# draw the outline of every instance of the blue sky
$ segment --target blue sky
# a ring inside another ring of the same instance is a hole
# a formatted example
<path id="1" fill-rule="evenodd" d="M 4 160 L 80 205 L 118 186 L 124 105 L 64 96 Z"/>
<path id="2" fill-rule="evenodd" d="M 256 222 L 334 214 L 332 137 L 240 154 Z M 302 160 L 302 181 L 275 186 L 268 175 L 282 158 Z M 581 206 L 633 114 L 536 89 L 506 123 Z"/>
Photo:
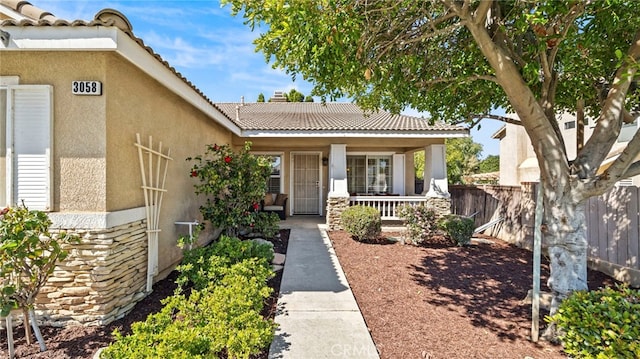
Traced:
<path id="1" fill-rule="evenodd" d="M 263 54 L 255 52 L 252 42 L 259 34 L 242 23 L 242 18 L 232 18 L 228 7 L 221 7 L 219 1 L 196 0 L 178 1 L 144 0 L 114 1 L 86 0 L 29 0 L 33 5 L 68 20 L 92 20 L 96 13 L 105 8 L 116 9 L 125 15 L 132 24 L 134 34 L 150 46 L 214 102 L 239 102 L 242 95 L 248 103 L 255 101 L 259 93 L 263 93 L 267 99 L 275 90 L 288 91 L 293 88 L 305 94 L 310 94 L 312 85 L 298 78 L 294 83 L 290 76 L 266 63 Z M 482 156 L 497 155 L 499 151 L 499 142 L 490 137 L 502 124 L 492 120 L 484 120 L 479 131 L 473 128 L 472 133 L 473 140 L 482 144 L 484 149 Z M 410 109 L 404 112 L 410 115 L 420 115 Z"/>

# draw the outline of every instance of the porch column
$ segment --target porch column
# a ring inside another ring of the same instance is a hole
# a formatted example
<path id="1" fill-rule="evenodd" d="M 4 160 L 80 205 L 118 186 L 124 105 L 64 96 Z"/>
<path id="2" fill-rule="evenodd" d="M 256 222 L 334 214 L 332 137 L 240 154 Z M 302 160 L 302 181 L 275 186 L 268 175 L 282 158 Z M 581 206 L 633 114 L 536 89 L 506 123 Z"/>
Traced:
<path id="1" fill-rule="evenodd" d="M 435 211 L 437 217 L 445 216 L 451 213 L 451 199 L 448 190 L 448 183 L 446 165 L 446 148 L 444 144 L 439 144 L 435 145 L 431 145 L 425 148 L 424 191 L 427 198 L 426 205 Z"/>
<path id="2" fill-rule="evenodd" d="M 430 197 L 449 197 L 446 164 L 446 146 L 443 144 L 436 144 L 425 147 L 424 185 L 423 194 Z"/>
<path id="3" fill-rule="evenodd" d="M 405 154 L 405 195 L 412 196 L 416 194 L 415 187 L 415 177 L 416 177 L 414 161 L 415 152 L 409 152 Z"/>
<path id="4" fill-rule="evenodd" d="M 341 221 L 340 223 L 341 214 L 349 205 L 349 197 L 347 179 L 346 144 L 331 144 L 329 156 L 329 190 L 326 211 L 326 222 L 330 230 L 336 230 L 341 229 Z"/>

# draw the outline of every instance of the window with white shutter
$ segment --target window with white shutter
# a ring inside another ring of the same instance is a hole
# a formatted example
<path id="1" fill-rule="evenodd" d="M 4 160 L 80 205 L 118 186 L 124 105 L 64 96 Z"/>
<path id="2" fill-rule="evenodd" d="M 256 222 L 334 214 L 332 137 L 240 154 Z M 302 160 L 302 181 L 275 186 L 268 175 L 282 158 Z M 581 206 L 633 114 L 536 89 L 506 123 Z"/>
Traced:
<path id="1" fill-rule="evenodd" d="M 52 87 L 47 85 L 12 85 L 3 87 L 1 95 L 6 95 L 2 105 L 5 114 L 3 124 L 6 130 L 3 143 L 4 175 L 4 183 L 6 190 L 4 201 L 4 205 L 14 205 L 24 203 L 29 209 L 46 210 L 51 210 L 52 198 L 52 176 L 51 172 L 52 138 Z"/>

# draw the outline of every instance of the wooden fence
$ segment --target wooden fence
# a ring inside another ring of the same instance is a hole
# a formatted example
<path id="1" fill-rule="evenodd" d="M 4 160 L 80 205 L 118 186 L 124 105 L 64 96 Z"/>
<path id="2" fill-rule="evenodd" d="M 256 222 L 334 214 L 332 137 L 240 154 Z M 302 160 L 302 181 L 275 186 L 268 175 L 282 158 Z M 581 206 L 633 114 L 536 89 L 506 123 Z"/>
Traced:
<path id="1" fill-rule="evenodd" d="M 630 186 L 622 186 L 614 188 L 602 196 L 590 198 L 586 205 L 586 214 L 589 263 L 591 267 L 604 272 L 635 287 L 640 287 L 640 191 L 638 187 Z M 521 187 L 505 186 L 449 186 L 452 200 L 452 212 L 464 215 L 473 215 L 477 227 L 499 218 L 503 220 L 486 229 L 484 233 L 526 248 L 532 249 L 536 183 L 525 183 Z"/>

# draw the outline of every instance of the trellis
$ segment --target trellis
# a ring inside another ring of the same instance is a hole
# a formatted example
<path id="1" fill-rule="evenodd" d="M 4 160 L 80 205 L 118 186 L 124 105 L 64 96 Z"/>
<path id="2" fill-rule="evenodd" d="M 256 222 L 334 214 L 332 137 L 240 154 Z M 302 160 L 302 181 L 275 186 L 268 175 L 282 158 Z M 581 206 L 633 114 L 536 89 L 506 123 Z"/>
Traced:
<path id="1" fill-rule="evenodd" d="M 164 193 L 167 192 L 165 186 L 168 164 L 171 159 L 169 147 L 166 154 L 163 153 L 163 143 L 159 142 L 158 149 L 154 151 L 152 135 L 148 138 L 148 146 L 143 145 L 139 133 L 137 133 L 135 146 L 138 148 L 139 159 L 142 179 L 142 188 L 144 193 L 147 223 L 148 251 L 147 282 L 146 291 L 150 292 L 152 288 L 154 276 L 158 274 L 158 235 L 160 231 L 160 212 Z"/>

